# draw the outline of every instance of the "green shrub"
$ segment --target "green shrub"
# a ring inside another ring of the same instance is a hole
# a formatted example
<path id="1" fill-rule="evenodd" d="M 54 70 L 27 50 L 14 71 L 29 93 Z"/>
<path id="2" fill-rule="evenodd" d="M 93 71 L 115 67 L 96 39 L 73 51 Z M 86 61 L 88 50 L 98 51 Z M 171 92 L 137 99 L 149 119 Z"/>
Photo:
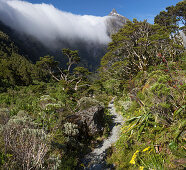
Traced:
<path id="1" fill-rule="evenodd" d="M 81 98 L 78 102 L 78 108 L 79 106 L 80 110 L 83 110 L 91 107 L 92 106 L 100 106 L 100 105 L 104 107 L 104 105 L 105 104 L 101 103 L 95 99 L 88 97 L 85 97 Z"/>
<path id="2" fill-rule="evenodd" d="M 169 94 L 170 90 L 170 88 L 169 88 L 164 84 L 160 83 L 156 83 L 151 87 L 151 91 L 159 97 L 165 96 Z"/>

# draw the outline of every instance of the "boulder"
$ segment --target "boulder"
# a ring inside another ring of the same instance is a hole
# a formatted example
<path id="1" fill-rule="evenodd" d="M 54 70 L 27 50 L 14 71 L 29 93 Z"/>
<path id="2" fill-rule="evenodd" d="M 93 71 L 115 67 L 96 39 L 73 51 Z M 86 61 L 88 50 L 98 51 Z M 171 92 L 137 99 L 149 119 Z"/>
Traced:
<path id="1" fill-rule="evenodd" d="M 104 121 L 104 108 L 101 106 L 93 106 L 85 110 L 82 110 L 76 113 L 76 115 L 80 115 L 78 116 L 80 117 L 82 122 L 87 126 L 89 130 L 89 134 L 91 135 L 95 135 L 101 133 L 103 131 Z"/>
<path id="2" fill-rule="evenodd" d="M 93 106 L 87 109 L 81 110 L 80 111 L 75 113 L 75 114 L 68 117 L 67 117 L 66 121 L 69 122 L 73 123 L 78 125 L 78 129 L 79 129 L 81 135 L 86 134 L 87 134 L 91 136 L 98 135 L 96 134 L 101 134 L 103 132 L 104 122 L 104 107 L 99 105 L 95 106 Z"/>

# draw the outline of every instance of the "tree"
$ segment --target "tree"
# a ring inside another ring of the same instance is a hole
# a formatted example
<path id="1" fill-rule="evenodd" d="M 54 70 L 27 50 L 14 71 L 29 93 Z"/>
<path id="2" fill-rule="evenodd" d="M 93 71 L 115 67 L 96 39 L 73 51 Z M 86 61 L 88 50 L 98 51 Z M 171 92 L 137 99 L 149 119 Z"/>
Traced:
<path id="1" fill-rule="evenodd" d="M 40 57 L 40 61 L 38 61 L 37 60 L 36 65 L 40 67 L 45 71 L 49 73 L 56 81 L 60 81 L 61 80 L 57 77 L 56 77 L 55 73 L 56 67 L 57 67 L 59 63 L 56 61 L 55 61 L 53 56 L 47 56 L 49 55 L 42 57 Z"/>
<path id="2" fill-rule="evenodd" d="M 71 69 L 73 65 L 79 63 L 80 59 L 79 54 L 78 56 L 78 52 L 77 50 L 73 51 L 69 49 L 62 49 L 62 53 L 68 57 L 67 68 L 66 70 L 62 71 L 60 70 L 62 69 L 59 69 L 61 73 L 61 78 L 66 81 L 68 81 Z"/>
<path id="3" fill-rule="evenodd" d="M 160 14 L 157 15 L 154 20 L 155 23 L 161 25 L 161 26 L 165 26 L 170 29 L 174 32 L 178 30 L 179 30 L 179 26 L 186 34 L 185 30 L 186 22 L 186 1 L 184 0 L 178 3 L 174 6 L 170 6 L 166 8 L 166 11 L 161 11 Z"/>
<path id="4" fill-rule="evenodd" d="M 41 67 L 49 73 L 55 80 L 59 82 L 59 81 L 63 82 L 63 85 L 68 87 L 73 86 L 73 89 L 76 90 L 80 87 L 88 85 L 85 81 L 86 80 L 89 73 L 88 69 L 87 69 L 83 67 L 77 67 L 73 68 L 74 65 L 79 63 L 80 59 L 79 55 L 77 50 L 74 51 L 69 49 L 62 49 L 62 53 L 68 58 L 68 62 L 66 64 L 66 69 L 63 69 L 59 67 L 59 63 L 54 60 L 54 57 L 50 56 L 41 57 L 39 61 L 36 64 Z M 82 83 L 84 82 L 85 84 Z"/>
<path id="5" fill-rule="evenodd" d="M 171 31 L 164 27 L 156 24 L 154 25 L 147 23 L 147 21 L 140 22 L 134 19 L 133 23 L 129 21 L 118 33 L 112 36 L 112 41 L 109 45 L 108 49 L 108 53 L 102 58 L 101 63 L 101 68 L 100 70 L 103 78 L 107 79 L 111 76 L 116 78 L 121 77 L 118 79 L 128 79 L 132 76 L 137 74 L 140 71 L 146 71 L 149 66 L 154 66 L 158 64 L 164 60 L 170 60 L 175 61 L 177 54 L 182 53 L 182 46 L 180 40 L 179 42 L 179 37 L 174 37 L 174 39 L 170 38 Z"/>
<path id="6" fill-rule="evenodd" d="M 87 68 L 81 67 L 75 67 L 73 71 L 76 78 L 77 80 L 78 78 L 78 80 L 75 85 L 74 89 L 75 89 L 77 92 L 78 88 L 85 86 L 89 86 L 89 83 L 87 77 L 90 73 Z"/>

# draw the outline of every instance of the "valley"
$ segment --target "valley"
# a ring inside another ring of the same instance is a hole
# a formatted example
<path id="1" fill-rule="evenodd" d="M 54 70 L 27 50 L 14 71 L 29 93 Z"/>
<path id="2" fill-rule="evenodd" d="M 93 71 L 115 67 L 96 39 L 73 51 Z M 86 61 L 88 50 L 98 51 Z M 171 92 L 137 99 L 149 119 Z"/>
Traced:
<path id="1" fill-rule="evenodd" d="M 186 125 L 185 112 L 186 69 L 185 34 L 185 21 L 186 1 L 184 0 L 167 7 L 162 11 L 153 16 L 154 23 L 150 23 L 146 20 L 129 19 L 121 15 L 114 9 L 105 16 L 82 15 L 64 11 L 51 4 L 27 1 L 13 0 L 0 0 L 0 169 L 31 170 L 49 169 L 56 170 L 133 170 L 138 169 L 142 170 L 185 169 L 186 165 L 185 153 L 186 147 L 186 136 L 185 129 Z M 76 11 L 84 6 L 82 2 L 78 9 L 75 4 Z"/>

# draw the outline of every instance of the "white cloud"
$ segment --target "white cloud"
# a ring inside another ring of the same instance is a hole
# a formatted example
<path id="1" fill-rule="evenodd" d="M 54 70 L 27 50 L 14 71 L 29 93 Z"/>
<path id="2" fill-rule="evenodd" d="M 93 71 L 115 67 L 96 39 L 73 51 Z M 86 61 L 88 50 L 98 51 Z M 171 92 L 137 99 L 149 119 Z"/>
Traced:
<path id="1" fill-rule="evenodd" d="M 57 39 L 72 41 L 79 39 L 92 42 L 97 42 L 102 44 L 106 44 L 111 40 L 107 34 L 106 21 L 108 17 L 99 17 L 88 15 L 75 15 L 71 13 L 61 11 L 57 9 L 52 5 L 46 4 L 45 3 L 39 4 L 33 4 L 25 1 L 13 0 L 0 0 L 0 19 L 9 26 L 21 32 L 37 37 L 39 40 L 48 45 L 55 41 Z"/>

